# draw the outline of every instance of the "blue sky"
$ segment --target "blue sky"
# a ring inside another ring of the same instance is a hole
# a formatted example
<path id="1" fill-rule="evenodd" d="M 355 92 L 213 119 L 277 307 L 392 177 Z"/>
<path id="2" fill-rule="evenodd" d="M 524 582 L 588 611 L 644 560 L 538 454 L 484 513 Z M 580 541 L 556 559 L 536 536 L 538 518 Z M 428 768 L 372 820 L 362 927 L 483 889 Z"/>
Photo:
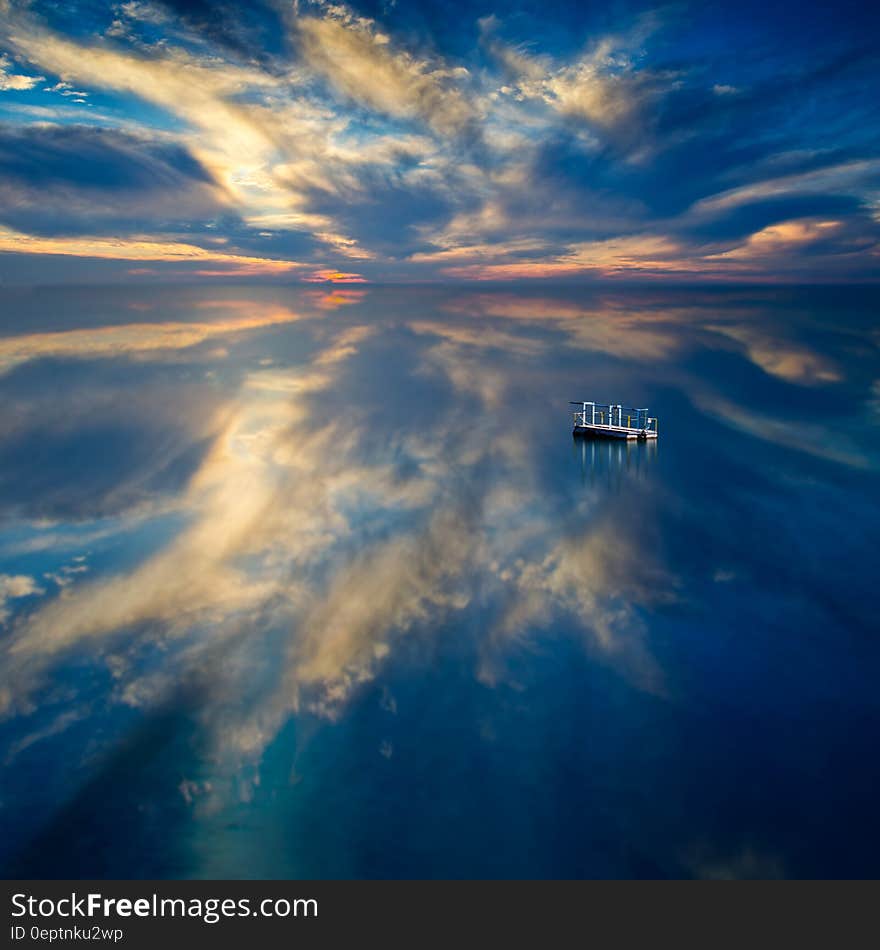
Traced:
<path id="1" fill-rule="evenodd" d="M 461 281 L 557 280 L 862 281 L 880 276 L 880 59 L 875 42 L 880 15 L 861 4 L 669 3 L 508 3 L 390 2 L 351 4 L 264 1 L 246 5 L 209 0 L 54 3 L 0 0 L 0 279 L 7 282 L 104 280 Z"/>

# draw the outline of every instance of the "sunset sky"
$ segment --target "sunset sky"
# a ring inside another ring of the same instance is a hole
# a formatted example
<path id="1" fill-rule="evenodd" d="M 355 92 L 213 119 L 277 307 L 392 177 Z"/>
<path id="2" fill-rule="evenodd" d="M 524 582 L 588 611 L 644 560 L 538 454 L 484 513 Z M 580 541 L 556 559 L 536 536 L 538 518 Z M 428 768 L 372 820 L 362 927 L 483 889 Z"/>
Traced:
<path id="1" fill-rule="evenodd" d="M 445 0 L 391 0 L 350 4 L 283 0 L 103 3 L 0 0 L 0 281 L 7 283 L 121 280 L 423 281 L 560 280 L 864 281 L 880 278 L 880 15 L 862 4 L 678 3 L 450 3 Z"/>

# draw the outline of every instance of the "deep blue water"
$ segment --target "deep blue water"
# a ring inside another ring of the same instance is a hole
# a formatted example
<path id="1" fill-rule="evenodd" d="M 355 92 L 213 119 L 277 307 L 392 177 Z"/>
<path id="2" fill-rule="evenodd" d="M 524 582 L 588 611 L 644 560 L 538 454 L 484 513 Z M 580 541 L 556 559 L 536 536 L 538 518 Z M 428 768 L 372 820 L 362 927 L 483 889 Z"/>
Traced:
<path id="1" fill-rule="evenodd" d="M 880 875 L 877 545 L 880 534 L 880 290 L 863 288 L 573 289 L 168 287 L 153 289 L 5 289 L 0 295 L 0 868 L 7 877 L 827 877 Z M 661 418 L 657 446 L 575 442 L 570 434 L 570 398 L 648 406 Z"/>

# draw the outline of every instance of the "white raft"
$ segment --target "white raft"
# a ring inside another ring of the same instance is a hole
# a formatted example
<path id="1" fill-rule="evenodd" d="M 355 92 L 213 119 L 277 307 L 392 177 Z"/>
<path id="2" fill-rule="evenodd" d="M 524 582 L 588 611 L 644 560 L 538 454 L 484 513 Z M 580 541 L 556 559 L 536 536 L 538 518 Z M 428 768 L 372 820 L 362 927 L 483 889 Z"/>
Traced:
<path id="1" fill-rule="evenodd" d="M 650 417 L 648 409 L 635 409 L 613 404 L 602 404 L 584 401 L 570 403 L 581 408 L 573 412 L 573 436 L 645 441 L 658 438 L 658 421 L 656 417 Z"/>

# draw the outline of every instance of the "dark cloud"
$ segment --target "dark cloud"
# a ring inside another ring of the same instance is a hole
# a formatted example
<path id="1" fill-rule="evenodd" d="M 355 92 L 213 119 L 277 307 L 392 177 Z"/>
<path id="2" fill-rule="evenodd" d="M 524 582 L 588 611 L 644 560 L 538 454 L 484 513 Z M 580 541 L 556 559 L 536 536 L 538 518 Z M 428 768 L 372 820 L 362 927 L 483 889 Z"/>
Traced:
<path id="1" fill-rule="evenodd" d="M 446 220 L 453 211 L 454 203 L 447 189 L 410 184 L 390 177 L 381 169 L 365 169 L 360 176 L 361 189 L 356 195 L 315 193 L 312 198 L 311 208 L 318 213 L 330 215 L 341 224 L 344 230 L 364 246 L 377 250 L 391 257 L 401 256 L 411 253 L 418 243 L 416 228 Z"/>
<path id="2" fill-rule="evenodd" d="M 21 386 L 16 417 L 0 425 L 0 490 L 3 500 L 0 516 L 79 520 L 114 516 L 125 510 L 181 491 L 205 450 L 216 406 L 190 386 L 166 378 L 148 390 L 142 401 L 127 403 L 121 416 L 118 387 L 135 386 L 149 376 L 149 365 L 131 363 L 122 371 L 105 371 L 94 363 L 80 366 L 50 361 L 20 368 L 13 384 L 8 377 L 0 378 L 0 392 L 8 393 L 11 385 Z M 66 408 L 62 415 L 57 409 L 62 403 Z"/>
<path id="3" fill-rule="evenodd" d="M 225 209 L 222 193 L 207 171 L 182 145 L 149 139 L 120 130 L 78 126 L 0 126 L 0 219 L 1 223 L 34 233 L 80 232 L 126 224 L 131 227 L 150 222 L 188 222 L 214 216 Z"/>
<path id="4" fill-rule="evenodd" d="M 158 190 L 179 187 L 190 182 L 211 183 L 210 174 L 180 145 L 150 141 L 123 131 L 82 126 L 43 126 L 19 128 L 0 126 L 0 172 L 5 178 L 45 187 L 65 184 L 106 189 L 123 189 Z"/>

